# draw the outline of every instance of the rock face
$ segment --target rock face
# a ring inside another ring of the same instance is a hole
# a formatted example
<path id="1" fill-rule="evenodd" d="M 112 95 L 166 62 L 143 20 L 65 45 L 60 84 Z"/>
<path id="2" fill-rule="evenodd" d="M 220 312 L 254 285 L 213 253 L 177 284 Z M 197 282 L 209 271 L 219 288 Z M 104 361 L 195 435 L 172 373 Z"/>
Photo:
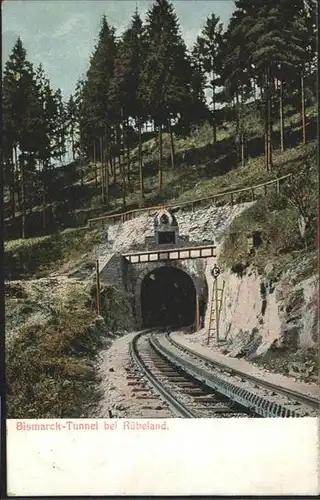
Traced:
<path id="1" fill-rule="evenodd" d="M 253 359 L 266 354 L 268 350 L 277 351 L 284 354 L 296 353 L 317 347 L 318 341 L 318 278 L 314 276 L 297 282 L 294 271 L 289 271 L 282 276 L 278 283 L 273 283 L 264 276 L 260 276 L 253 270 L 249 270 L 246 275 L 241 278 L 232 273 L 229 270 L 221 275 L 221 280 L 225 280 L 224 298 L 222 305 L 220 323 L 221 337 L 228 341 L 226 349 L 231 356 L 244 357 Z"/>
<path id="2" fill-rule="evenodd" d="M 216 207 L 211 205 L 205 208 L 184 211 L 180 210 L 174 213 L 179 226 L 179 234 L 182 236 L 188 236 L 191 243 L 219 242 L 226 229 L 234 218 L 251 205 L 251 202 L 234 206 L 228 206 Z M 145 249 L 145 239 L 154 236 L 154 217 L 145 214 L 126 222 L 113 225 L 105 229 L 103 241 L 98 249 L 99 255 L 106 255 L 109 253 L 121 253 Z"/>

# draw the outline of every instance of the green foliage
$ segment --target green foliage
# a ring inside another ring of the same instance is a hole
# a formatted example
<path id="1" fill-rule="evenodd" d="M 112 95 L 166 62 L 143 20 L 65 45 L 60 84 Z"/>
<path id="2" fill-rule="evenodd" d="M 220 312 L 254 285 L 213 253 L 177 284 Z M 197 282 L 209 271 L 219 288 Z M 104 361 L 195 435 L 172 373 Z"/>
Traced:
<path id="1" fill-rule="evenodd" d="M 303 240 L 304 238 L 306 249 L 310 243 L 313 244 L 316 235 L 315 233 L 317 224 L 318 182 L 318 177 L 316 167 L 316 163 L 310 155 L 304 165 L 303 165 L 294 175 L 290 184 L 285 187 L 283 191 L 283 197 L 288 204 L 292 206 L 298 211 L 300 218 L 300 233 Z"/>
<path id="2" fill-rule="evenodd" d="M 222 34 L 223 26 L 219 18 L 214 13 L 209 17 L 208 17 L 202 31 L 201 35 L 197 37 L 195 45 L 193 49 L 193 57 L 198 59 L 200 72 L 204 77 L 205 83 L 204 87 L 211 90 L 212 117 L 211 119 L 214 126 L 213 133 L 213 140 L 216 141 L 216 115 L 215 111 L 217 102 L 222 101 L 217 92 L 217 87 L 221 86 L 222 81 L 221 77 L 223 62 L 223 38 Z"/>
<path id="3" fill-rule="evenodd" d="M 140 74 L 140 97 L 144 96 L 144 100 L 150 116 L 157 124 L 162 125 L 170 118 L 184 117 L 187 102 L 190 98 L 189 90 L 190 82 L 190 63 L 186 55 L 186 46 L 180 34 L 179 23 L 171 3 L 166 0 L 157 0 L 148 11 L 146 23 L 146 42 L 148 46 L 148 52 Z"/>
<path id="4" fill-rule="evenodd" d="M 15 46 L 4 71 L 4 173 L 6 204 L 5 211 L 10 217 L 14 231 L 21 224 L 21 237 L 33 234 L 25 223 L 32 211 L 42 209 L 41 231 L 43 235 L 52 228 L 48 209 L 56 196 L 52 161 L 63 159 L 67 137 L 71 138 L 73 158 L 81 163 L 81 189 L 86 184 L 91 198 L 99 202 L 101 212 L 114 208 L 128 208 L 132 204 L 146 204 L 168 197 L 185 196 L 184 191 L 194 188 L 189 181 L 195 172 L 187 171 L 190 163 L 181 161 L 179 154 L 181 139 L 194 143 L 194 131 L 205 129 L 205 122 L 213 127 L 207 140 L 207 130 L 196 152 L 188 150 L 185 155 L 195 158 L 198 179 L 204 177 L 205 190 L 216 186 L 216 175 L 249 163 L 265 152 L 267 170 L 273 168 L 272 151 L 277 149 L 282 131 L 282 149 L 295 145 L 305 136 L 308 142 L 314 137 L 314 120 L 308 119 L 302 135 L 299 117 L 304 106 L 315 102 L 315 38 L 314 7 L 311 0 L 287 0 L 263 2 L 259 0 L 238 0 L 227 28 L 224 32 L 218 17 L 213 12 L 206 20 L 190 54 L 180 31 L 179 20 L 169 0 L 155 0 L 150 6 L 144 23 L 136 8 L 129 26 L 119 37 L 103 15 L 96 45 L 85 76 L 77 84 L 74 94 L 65 106 L 60 90 L 53 90 L 40 65 L 35 76 L 20 39 Z M 63 195 L 66 208 L 73 210 L 81 198 L 69 185 Z M 150 156 L 146 147 L 148 134 L 153 134 L 156 128 L 159 135 Z M 89 189 L 84 166 L 89 161 L 93 176 Z M 217 141 L 218 147 L 209 151 L 209 144 Z M 65 185 L 69 184 L 67 168 L 64 172 Z M 214 110 L 216 102 L 224 102 L 224 106 Z M 281 108 L 285 119 L 278 123 Z M 176 171 L 184 164 L 184 175 Z M 153 131 L 145 132 L 146 125 L 150 125 Z M 14 158 L 17 145 L 20 158 Z M 177 184 L 168 187 L 167 179 Z M 207 104 L 213 99 L 211 111 Z M 167 167 L 171 163 L 172 173 Z"/>
<path id="5" fill-rule="evenodd" d="M 10 241 L 5 244 L 5 274 L 7 278 L 14 279 L 33 276 L 39 277 L 47 275 L 47 273 L 61 267 L 63 264 L 78 258 L 84 253 L 92 251 L 93 243 L 98 240 L 98 230 L 77 229 L 69 229 L 46 236 L 24 239 L 14 240 Z"/>
<path id="6" fill-rule="evenodd" d="M 102 314 L 105 318 L 105 325 L 95 322 L 95 315 L 91 307 L 92 302 L 86 293 L 71 289 L 62 302 L 51 303 L 49 320 L 44 324 L 24 324 L 6 340 L 7 418 L 76 418 L 90 416 L 100 396 L 97 362 L 99 351 L 108 345 L 107 331 L 122 331 L 126 328 L 132 328 L 132 317 L 129 311 L 129 305 L 125 296 L 113 287 L 107 287 L 102 293 Z"/>
<path id="7" fill-rule="evenodd" d="M 109 26 L 105 15 L 102 20 L 97 44 L 90 61 L 90 65 L 84 82 L 80 91 L 81 108 L 80 111 L 80 125 L 81 147 L 88 153 L 92 151 L 92 144 L 95 138 L 105 134 L 106 128 L 114 111 L 111 107 L 108 99 L 110 83 L 114 73 L 114 67 L 117 48 L 114 27 Z"/>
<path id="8" fill-rule="evenodd" d="M 314 151 L 312 147 L 304 151 L 304 159 L 301 167 L 297 171 L 297 163 L 291 166 L 295 172 L 292 183 L 282 187 L 280 196 L 274 192 L 270 193 L 244 212 L 233 221 L 229 229 L 229 233 L 224 242 L 220 260 L 228 267 L 234 267 L 238 265 L 246 267 L 252 265 L 263 272 L 267 263 L 273 263 L 280 269 L 284 262 L 289 263 L 292 259 L 292 255 L 302 255 L 306 248 L 311 251 L 315 251 L 316 237 L 316 202 L 318 194 L 318 185 L 316 177 Z M 248 248 L 248 238 L 256 231 L 260 231 L 262 239 L 262 245 L 249 253 Z M 305 220 L 305 232 L 301 232 L 300 217 Z"/>
<path id="9" fill-rule="evenodd" d="M 6 351 L 7 414 L 8 418 L 53 418 L 80 417 L 98 397 L 96 386 L 97 380 L 93 362 L 99 349 L 103 346 L 102 338 L 103 332 L 97 332 L 90 325 L 93 320 L 92 312 L 79 309 L 75 311 L 69 310 L 60 311 L 47 325 L 40 324 L 21 327 L 19 333 L 7 344 Z"/>

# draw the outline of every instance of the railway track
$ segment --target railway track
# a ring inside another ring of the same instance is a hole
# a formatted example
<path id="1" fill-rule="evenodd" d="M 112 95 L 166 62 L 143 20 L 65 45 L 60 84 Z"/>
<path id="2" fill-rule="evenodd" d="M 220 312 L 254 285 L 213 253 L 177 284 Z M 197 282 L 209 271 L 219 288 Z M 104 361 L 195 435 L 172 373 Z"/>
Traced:
<path id="1" fill-rule="evenodd" d="M 166 341 L 185 359 L 194 360 L 198 366 L 209 369 L 211 373 L 219 376 L 241 382 L 246 389 L 252 393 L 256 393 L 261 399 L 259 407 L 255 410 L 262 416 L 268 416 L 272 417 L 279 416 L 295 417 L 310 416 L 317 416 L 319 409 L 319 399 L 310 395 L 300 393 L 266 381 L 252 375 L 245 374 L 238 370 L 226 366 L 219 362 L 215 361 L 180 344 L 173 340 L 169 332 L 165 334 Z M 269 415 L 263 415 L 265 408 L 263 408 L 263 399 L 268 399 L 271 404 L 268 411 Z"/>
<path id="2" fill-rule="evenodd" d="M 292 391 L 236 370 L 232 370 L 221 363 L 216 362 L 181 345 L 171 338 L 170 332 L 148 330 L 137 335 L 134 339 L 131 346 L 131 354 L 137 373 L 147 379 L 149 384 L 173 415 L 185 418 L 265 417 L 269 418 L 280 417 L 295 417 L 318 416 L 319 403 L 317 398 Z"/>
<path id="3" fill-rule="evenodd" d="M 185 418 L 226 418 L 230 417 L 245 418 L 257 416 L 250 408 L 244 407 L 222 394 L 214 390 L 201 381 L 193 377 L 170 360 L 164 353 L 161 346 L 157 341 L 157 337 L 162 335 L 159 331 L 147 331 L 137 334 L 131 344 L 131 354 L 135 367 L 138 367 L 138 371 L 134 370 L 132 376 L 137 384 L 141 384 L 141 375 L 147 380 L 152 389 L 161 399 L 165 407 L 169 408 L 174 416 Z M 161 417 L 161 411 L 158 416 Z"/>

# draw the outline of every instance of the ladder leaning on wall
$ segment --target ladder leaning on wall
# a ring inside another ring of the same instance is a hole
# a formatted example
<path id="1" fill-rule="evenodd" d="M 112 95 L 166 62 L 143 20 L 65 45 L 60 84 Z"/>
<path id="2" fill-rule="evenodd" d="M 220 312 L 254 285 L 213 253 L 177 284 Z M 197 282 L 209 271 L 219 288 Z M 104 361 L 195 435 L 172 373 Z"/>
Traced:
<path id="1" fill-rule="evenodd" d="M 220 340 L 219 333 L 219 327 L 220 315 L 222 307 L 223 293 L 224 291 L 225 281 L 222 282 L 222 286 L 223 287 L 219 288 L 218 280 L 217 278 L 213 280 L 212 291 L 210 308 L 209 325 L 208 331 L 207 344 L 209 344 L 211 338 L 216 337 L 217 342 L 221 341 Z"/>

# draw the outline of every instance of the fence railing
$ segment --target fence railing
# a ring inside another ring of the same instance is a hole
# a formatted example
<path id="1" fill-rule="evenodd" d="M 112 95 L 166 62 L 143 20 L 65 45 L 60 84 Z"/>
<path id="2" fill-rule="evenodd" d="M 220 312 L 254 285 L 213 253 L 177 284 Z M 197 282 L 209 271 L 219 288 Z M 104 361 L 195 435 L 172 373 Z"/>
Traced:
<path id="1" fill-rule="evenodd" d="M 259 189 L 263 189 L 263 194 L 266 195 L 270 186 L 275 186 L 278 194 L 280 193 L 281 185 L 286 181 L 291 181 L 292 175 L 291 173 L 266 182 L 243 188 L 232 190 L 223 191 L 209 196 L 175 204 L 164 204 L 155 206 L 140 208 L 113 214 L 108 214 L 88 220 L 88 225 L 91 226 L 96 223 L 100 223 L 102 225 L 106 222 L 114 223 L 119 222 L 125 222 L 133 219 L 145 213 L 152 215 L 163 209 L 177 209 L 190 208 L 193 210 L 196 205 L 200 205 L 207 202 L 218 203 L 226 199 L 233 205 L 239 201 L 239 199 L 237 200 L 238 195 L 245 195 L 246 200 L 241 198 L 241 201 L 247 201 L 247 195 L 249 194 L 250 201 L 255 201 L 257 192 Z"/>

